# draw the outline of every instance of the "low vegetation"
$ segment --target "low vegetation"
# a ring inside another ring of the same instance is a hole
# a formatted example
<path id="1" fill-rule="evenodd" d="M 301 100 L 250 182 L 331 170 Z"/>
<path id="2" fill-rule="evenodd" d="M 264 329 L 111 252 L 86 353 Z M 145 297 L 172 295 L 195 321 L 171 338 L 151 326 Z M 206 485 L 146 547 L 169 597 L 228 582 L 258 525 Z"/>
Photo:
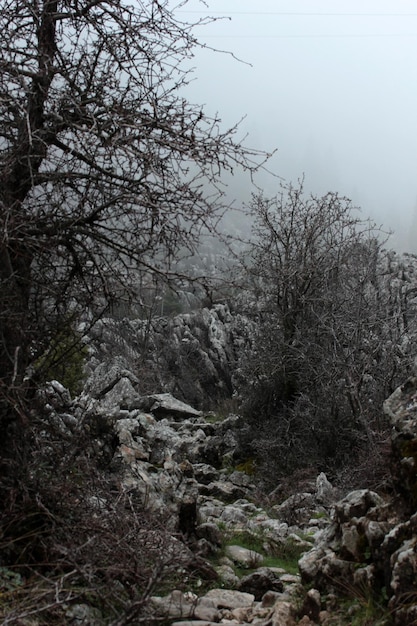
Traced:
<path id="1" fill-rule="evenodd" d="M 181 572 L 189 567 L 189 557 L 166 529 L 166 520 L 149 515 L 133 495 L 121 490 L 114 475 L 102 469 L 103 459 L 97 456 L 87 441 L 89 429 L 79 431 L 75 437 L 64 438 L 50 425 L 49 432 L 45 432 L 46 421 L 31 426 L 32 439 L 25 452 L 29 455 L 19 467 L 13 457 L 2 476 L 1 489 L 2 497 L 0 551 L 2 566 L 0 570 L 0 614 L 3 624 L 19 624 L 26 617 L 35 619 L 39 626 L 70 623 L 69 611 L 76 605 L 87 605 L 89 611 L 96 611 L 103 623 L 121 626 L 148 615 L 149 597 L 161 589 L 175 587 L 182 582 Z"/>
<path id="2" fill-rule="evenodd" d="M 293 574 L 298 574 L 298 561 L 302 553 L 307 549 L 294 539 L 290 537 L 280 541 L 273 541 L 266 536 L 263 532 L 254 533 L 246 531 L 242 532 L 226 531 L 224 534 L 224 544 L 220 556 L 223 556 L 225 547 L 229 545 L 238 545 L 263 557 L 262 566 L 281 568 L 287 572 Z M 240 577 L 257 568 L 259 564 L 254 556 L 253 566 L 243 567 L 235 566 L 235 573 Z M 218 560 L 219 556 L 218 554 L 215 559 Z"/>
<path id="3" fill-rule="evenodd" d="M 384 248 L 383 234 L 373 224 L 363 220 L 348 200 L 332 192 L 320 198 L 306 195 L 301 182 L 297 185 L 284 185 L 279 195 L 271 199 L 255 195 L 251 207 L 255 220 L 254 237 L 244 258 L 244 266 L 248 300 L 257 304 L 247 311 L 258 319 L 258 330 L 251 349 L 242 356 L 239 394 L 246 425 L 240 438 L 248 458 L 254 457 L 265 485 L 271 490 L 278 475 L 290 474 L 303 467 L 313 467 L 335 477 L 342 469 L 372 457 L 374 466 L 386 440 L 388 427 L 381 412 L 382 403 L 407 376 L 412 364 L 416 332 L 413 314 L 415 307 L 406 296 L 408 284 L 393 280 L 390 272 L 391 256 Z"/>

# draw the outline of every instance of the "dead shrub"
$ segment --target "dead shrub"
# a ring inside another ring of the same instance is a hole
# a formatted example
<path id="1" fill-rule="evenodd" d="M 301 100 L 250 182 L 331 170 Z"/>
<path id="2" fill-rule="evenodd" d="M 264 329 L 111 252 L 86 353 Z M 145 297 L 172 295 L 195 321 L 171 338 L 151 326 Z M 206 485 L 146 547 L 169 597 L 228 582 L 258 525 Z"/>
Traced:
<path id="1" fill-rule="evenodd" d="M 89 443 L 88 435 L 80 429 L 74 437 L 61 437 L 51 428 L 48 432 L 39 424 L 31 427 L 30 435 L 23 438 L 25 445 L 20 446 L 21 466 L 15 461 L 19 457 L 15 450 L 8 474 L 0 482 L 3 499 L 0 514 L 0 588 L 4 579 L 8 585 L 1 595 L 0 612 L 2 625 L 21 624 L 23 619 L 35 616 L 39 626 L 65 623 L 65 612 L 75 604 L 83 603 L 102 617 L 100 623 L 121 626 L 131 623 L 152 624 L 154 619 L 149 601 L 151 595 L 168 586 L 179 586 L 192 559 L 190 551 L 178 540 L 167 532 L 163 515 L 157 519 L 148 513 L 134 491 L 128 492 L 121 487 L 117 475 L 99 466 L 100 458 Z"/>

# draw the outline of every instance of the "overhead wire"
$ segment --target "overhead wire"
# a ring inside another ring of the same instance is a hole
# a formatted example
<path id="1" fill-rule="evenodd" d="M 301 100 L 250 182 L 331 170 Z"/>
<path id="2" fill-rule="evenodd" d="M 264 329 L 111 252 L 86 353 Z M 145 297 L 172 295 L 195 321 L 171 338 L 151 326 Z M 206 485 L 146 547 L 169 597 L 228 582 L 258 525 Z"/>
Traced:
<path id="1" fill-rule="evenodd" d="M 342 13 L 338 12 L 287 12 L 265 11 L 212 11 L 190 10 L 185 10 L 183 9 L 177 12 L 192 14 L 205 14 L 222 15 L 226 17 L 229 15 L 270 15 L 293 16 L 338 16 L 347 17 L 345 16 L 366 17 L 416 17 L 417 13 L 370 13 L 346 12 Z"/>
<path id="2" fill-rule="evenodd" d="M 227 11 L 223 12 L 219 11 L 185 10 L 181 10 L 180 13 L 195 14 L 205 14 L 218 15 L 226 18 L 232 15 L 270 16 L 271 15 L 281 16 L 322 17 L 417 17 L 417 13 L 382 13 L 336 12 L 294 12 L 272 11 Z M 412 37 L 417 37 L 417 33 L 365 33 L 363 34 L 325 34 L 309 35 L 305 34 L 301 35 L 255 35 L 251 34 L 243 35 L 204 35 L 208 38 L 223 38 L 234 39 L 243 38 L 262 39 L 325 38 L 357 38 Z"/>
<path id="3" fill-rule="evenodd" d="M 379 34 L 375 33 L 371 33 L 367 34 L 329 34 L 307 35 L 250 35 L 252 34 L 244 35 L 204 35 L 204 38 L 211 38 L 244 39 L 248 38 L 259 39 L 287 39 L 296 38 L 294 39 L 315 38 L 385 38 L 408 37 L 413 38 L 417 37 L 417 33 L 383 33 Z"/>

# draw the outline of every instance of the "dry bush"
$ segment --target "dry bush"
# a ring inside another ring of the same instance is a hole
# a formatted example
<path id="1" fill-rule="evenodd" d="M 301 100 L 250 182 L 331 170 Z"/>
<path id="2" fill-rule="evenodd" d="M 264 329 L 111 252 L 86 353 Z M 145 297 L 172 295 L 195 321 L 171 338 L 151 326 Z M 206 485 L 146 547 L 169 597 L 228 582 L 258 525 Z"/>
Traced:
<path id="1" fill-rule="evenodd" d="M 387 270 L 389 258 L 384 248 L 384 234 L 371 223 L 361 219 L 348 199 L 329 193 L 321 198 L 304 194 L 302 181 L 297 185 L 283 185 L 276 198 L 254 197 L 251 207 L 255 221 L 254 232 L 255 238 L 245 257 L 248 277 L 247 288 L 256 304 L 256 313 L 261 323 L 252 350 L 243 356 L 241 365 L 242 381 L 239 391 L 247 427 L 248 456 L 255 456 L 263 477 L 273 485 L 274 476 L 291 473 L 297 468 L 313 466 L 330 474 L 350 466 L 361 456 L 375 453 L 375 437 L 383 436 L 387 425 L 381 410 L 382 403 L 405 377 L 411 364 L 410 353 L 401 349 L 407 329 L 405 321 L 407 308 L 402 292 L 401 281 L 391 281 Z"/>
<path id="2" fill-rule="evenodd" d="M 335 484 L 345 493 L 360 488 L 367 488 L 378 492 L 393 493 L 394 489 L 391 472 L 392 468 L 392 450 L 389 431 L 388 432 L 374 433 L 374 441 L 370 444 L 361 448 L 357 454 L 355 462 L 341 469 L 335 476 Z"/>
<path id="3" fill-rule="evenodd" d="M 94 456 L 94 448 L 90 445 L 87 433 L 79 432 L 73 437 L 62 438 L 52 428 L 48 432 L 32 425 L 30 436 L 23 437 L 25 446 L 16 444 L 8 474 L 4 475 L 0 485 L 3 497 L 0 515 L 0 612 L 2 624 L 23 624 L 26 618 L 36 617 L 37 624 L 61 624 L 66 622 L 65 613 L 75 604 L 84 604 L 101 617 L 99 623 L 117 626 L 133 623 L 153 624 L 153 617 L 150 596 L 168 585 L 177 586 L 191 561 L 191 552 L 178 540 L 167 533 L 163 517 L 156 519 L 148 513 L 133 491 L 127 492 L 121 488 L 118 477 L 98 467 L 99 457 Z M 21 465 L 16 462 L 19 450 Z"/>

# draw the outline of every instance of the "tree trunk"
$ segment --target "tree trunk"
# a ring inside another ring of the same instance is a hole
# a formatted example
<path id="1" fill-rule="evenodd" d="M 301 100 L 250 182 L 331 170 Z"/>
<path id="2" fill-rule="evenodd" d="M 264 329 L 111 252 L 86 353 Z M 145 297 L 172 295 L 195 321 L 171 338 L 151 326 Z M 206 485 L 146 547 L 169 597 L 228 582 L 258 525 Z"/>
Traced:
<path id="1" fill-rule="evenodd" d="M 57 0 L 48 0 L 43 3 L 39 17 L 39 26 L 37 31 L 38 51 L 38 70 L 32 80 L 26 112 L 19 121 L 18 137 L 14 149 L 10 151 L 1 176 L 1 197 L 0 197 L 2 236 L 0 249 L 0 411 L 9 413 L 11 407 L 22 416 L 24 412 L 25 385 L 24 380 L 25 372 L 29 362 L 29 350 L 31 341 L 30 314 L 31 266 L 33 255 L 30 249 L 30 238 L 25 238 L 25 230 L 33 218 L 25 211 L 24 203 L 34 185 L 34 180 L 47 153 L 53 133 L 45 127 L 44 111 L 54 73 L 53 65 L 56 52 L 56 22 Z"/>
<path id="2" fill-rule="evenodd" d="M 24 379 L 29 360 L 30 335 L 29 322 L 30 258 L 19 249 L 10 250 L 3 244 L 0 248 L 0 391 L 0 417 L 2 418 L 6 415 L 10 418 L 12 413 L 17 411 L 22 418 L 24 414 L 23 407 L 27 389 Z"/>

